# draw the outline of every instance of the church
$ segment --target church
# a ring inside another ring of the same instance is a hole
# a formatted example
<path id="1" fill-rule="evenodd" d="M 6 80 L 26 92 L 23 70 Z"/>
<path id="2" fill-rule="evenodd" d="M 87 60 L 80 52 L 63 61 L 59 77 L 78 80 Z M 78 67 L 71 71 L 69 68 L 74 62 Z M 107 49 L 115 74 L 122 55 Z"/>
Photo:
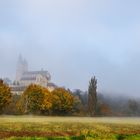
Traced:
<path id="1" fill-rule="evenodd" d="M 29 71 L 28 68 L 28 64 L 26 60 L 20 55 L 18 60 L 16 72 L 16 78 L 14 82 L 11 86 L 11 89 L 14 94 L 19 94 L 23 93 L 24 90 L 31 84 L 35 84 L 39 85 L 43 87 L 46 87 L 49 91 L 53 91 L 57 86 L 53 83 L 51 83 L 51 76 L 49 72 L 42 69 L 43 70 L 37 71 Z"/>

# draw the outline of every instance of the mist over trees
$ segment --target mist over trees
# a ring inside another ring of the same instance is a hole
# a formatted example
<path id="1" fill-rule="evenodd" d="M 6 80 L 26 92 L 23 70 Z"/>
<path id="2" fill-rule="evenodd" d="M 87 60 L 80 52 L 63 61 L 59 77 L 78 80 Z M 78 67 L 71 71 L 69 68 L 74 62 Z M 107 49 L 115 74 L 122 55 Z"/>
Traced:
<path id="1" fill-rule="evenodd" d="M 132 98 L 124 96 L 120 96 L 109 94 L 97 92 L 97 81 L 95 77 L 94 77 L 90 79 L 88 91 L 83 91 L 79 89 L 75 89 L 74 91 L 69 90 L 71 89 L 57 88 L 51 92 L 47 89 L 38 85 L 29 85 L 22 94 L 18 95 L 16 94 L 12 94 L 10 89 L 7 84 L 3 83 L 2 79 L 1 81 L 0 79 L 0 108 L 1 114 L 14 114 L 12 115 L 21 114 L 54 115 L 58 115 L 85 116 L 136 116 L 140 116 L 140 99 Z"/>

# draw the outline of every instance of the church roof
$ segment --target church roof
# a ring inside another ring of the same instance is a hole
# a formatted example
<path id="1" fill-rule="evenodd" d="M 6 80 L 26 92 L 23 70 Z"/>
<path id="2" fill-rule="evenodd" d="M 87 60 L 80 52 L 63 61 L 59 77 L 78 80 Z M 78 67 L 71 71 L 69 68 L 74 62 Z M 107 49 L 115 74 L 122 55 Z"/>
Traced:
<path id="1" fill-rule="evenodd" d="M 22 77 L 20 80 L 24 81 L 25 80 L 36 80 L 36 77 Z"/>
<path id="2" fill-rule="evenodd" d="M 34 80 L 36 79 L 32 79 L 33 78 L 35 78 L 37 78 L 33 76 L 33 77 L 31 76 L 34 75 L 38 75 L 39 74 L 45 77 L 49 80 L 51 79 L 51 77 L 48 71 L 44 71 L 43 70 L 39 71 L 30 71 L 24 72 L 22 77 L 21 80 L 26 79 L 24 80 L 30 80 L 30 77 L 32 81 L 33 80 Z M 29 78 L 29 79 L 28 79 L 28 78 Z"/>
<path id="3" fill-rule="evenodd" d="M 26 75 L 35 74 L 41 74 L 46 75 L 50 72 L 46 71 L 28 71 L 23 73 Z"/>

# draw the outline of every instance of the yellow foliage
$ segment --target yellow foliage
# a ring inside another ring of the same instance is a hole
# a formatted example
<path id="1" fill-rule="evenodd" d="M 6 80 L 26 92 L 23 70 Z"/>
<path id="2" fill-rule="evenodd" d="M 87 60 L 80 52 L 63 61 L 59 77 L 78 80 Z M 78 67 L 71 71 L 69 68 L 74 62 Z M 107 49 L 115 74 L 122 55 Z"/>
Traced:
<path id="1" fill-rule="evenodd" d="M 8 86 L 9 85 L 4 84 L 2 80 L 0 80 L 0 110 L 1 110 L 5 107 L 10 103 L 12 99 L 12 95 L 11 90 Z"/>
<path id="2" fill-rule="evenodd" d="M 38 85 L 30 85 L 25 91 L 21 97 L 21 98 L 18 104 L 17 104 L 20 111 L 24 113 L 29 112 L 39 112 L 37 111 L 44 113 L 50 113 L 51 111 L 56 112 L 65 113 L 71 111 L 73 107 L 74 103 L 74 98 L 69 91 L 66 90 L 62 88 L 58 88 L 51 92 L 50 92 L 45 88 Z"/>
<path id="3" fill-rule="evenodd" d="M 52 106 L 52 97 L 50 92 L 45 88 L 43 90 L 44 95 L 44 99 L 42 105 L 42 110 L 49 110 L 47 111 L 51 110 Z"/>
<path id="4" fill-rule="evenodd" d="M 52 97 L 53 101 L 53 110 L 55 111 L 64 112 L 68 112 L 72 110 L 74 103 L 74 98 L 71 93 L 63 88 L 59 88 L 55 89 L 53 92 L 52 90 L 52 94 L 53 98 Z"/>

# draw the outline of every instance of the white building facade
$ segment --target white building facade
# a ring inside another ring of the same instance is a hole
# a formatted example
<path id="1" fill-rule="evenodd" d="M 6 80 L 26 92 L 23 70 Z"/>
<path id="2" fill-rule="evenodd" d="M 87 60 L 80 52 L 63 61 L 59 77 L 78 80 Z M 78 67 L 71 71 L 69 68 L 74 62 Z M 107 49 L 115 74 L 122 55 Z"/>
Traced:
<path id="1" fill-rule="evenodd" d="M 51 77 L 50 73 L 47 71 L 42 70 L 38 71 L 28 71 L 28 64 L 26 60 L 22 58 L 22 57 L 20 54 L 18 61 L 16 73 L 16 79 L 14 83 L 14 84 L 11 85 L 12 92 L 16 94 L 21 94 L 26 88 L 27 87 L 31 84 L 33 84 L 40 85 L 40 86 L 48 88 L 49 92 L 50 91 L 54 90 L 57 86 L 53 83 L 50 83 Z"/>

